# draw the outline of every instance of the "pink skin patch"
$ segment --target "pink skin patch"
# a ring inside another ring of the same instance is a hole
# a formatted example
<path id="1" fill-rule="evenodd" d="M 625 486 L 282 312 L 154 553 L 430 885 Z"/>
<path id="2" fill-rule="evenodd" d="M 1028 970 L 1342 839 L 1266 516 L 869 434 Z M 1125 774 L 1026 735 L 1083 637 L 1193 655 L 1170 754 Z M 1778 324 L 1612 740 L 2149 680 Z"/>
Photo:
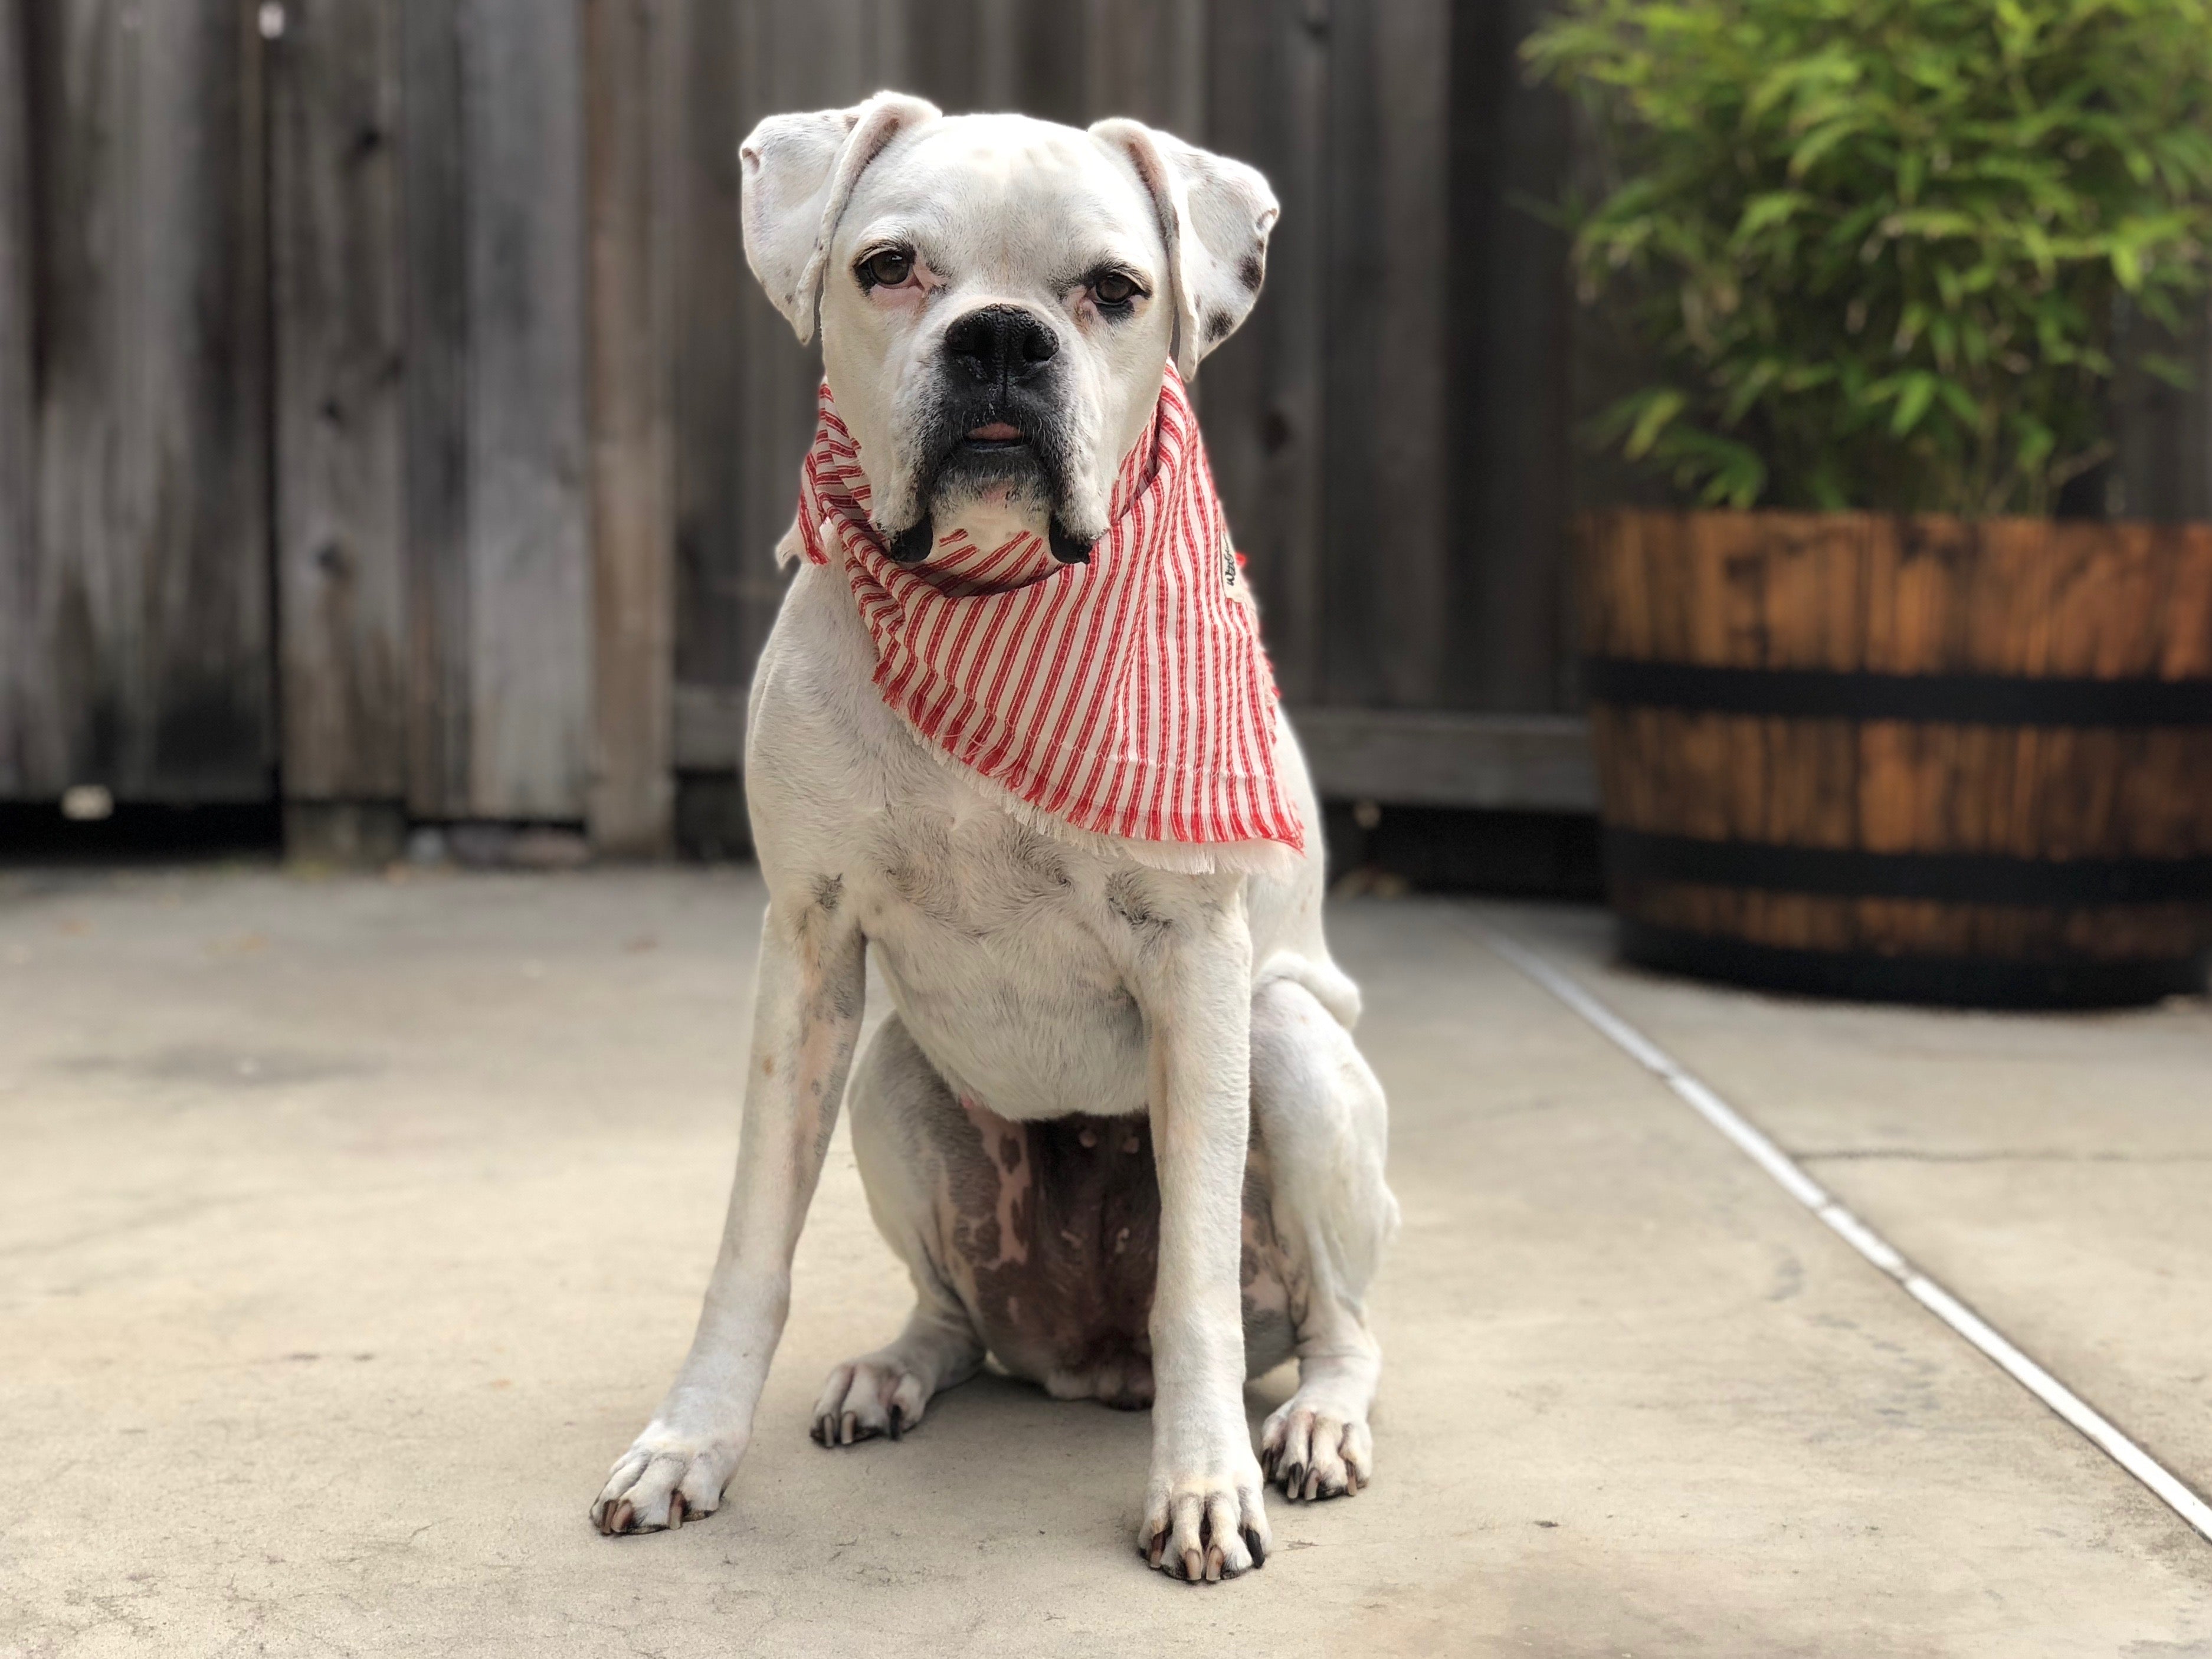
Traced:
<path id="1" fill-rule="evenodd" d="M 1000 1117 L 964 1094 L 959 1101 L 999 1176 L 994 1215 L 996 1224 L 996 1257 L 989 1261 L 970 1261 L 978 1272 L 993 1272 L 1027 1263 L 1029 1257 L 1028 1221 L 1032 1176 L 1027 1157 L 1026 1137 L 1023 1127 Z"/>
<path id="2" fill-rule="evenodd" d="M 963 1122 L 940 1141 L 933 1206 L 938 1219 L 939 1254 L 985 1344 L 1010 1370 L 1039 1382 L 1057 1397 L 1091 1397 L 1118 1407 L 1143 1407 L 1153 1396 L 1149 1323 L 1157 1270 L 1159 1197 L 1148 1125 L 1141 1119 L 1073 1116 L 1033 1121 L 1008 1121 L 969 1097 L 959 1100 Z M 1249 1364 L 1263 1370 L 1290 1354 L 1303 1297 L 1299 1277 L 1272 1224 L 1266 1152 L 1255 1134 L 1243 1193 L 1242 1285 Z"/>

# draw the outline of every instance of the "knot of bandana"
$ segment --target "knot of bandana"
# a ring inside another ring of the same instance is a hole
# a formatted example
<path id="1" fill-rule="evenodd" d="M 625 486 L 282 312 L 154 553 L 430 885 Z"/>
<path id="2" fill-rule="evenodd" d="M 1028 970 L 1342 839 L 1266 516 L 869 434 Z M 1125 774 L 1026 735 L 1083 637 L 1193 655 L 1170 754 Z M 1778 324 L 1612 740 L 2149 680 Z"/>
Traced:
<path id="1" fill-rule="evenodd" d="M 1086 564 L 1060 564 L 1034 533 L 985 550 L 955 532 L 918 568 L 896 564 L 868 520 L 869 487 L 826 383 L 819 389 L 817 428 L 803 469 L 798 525 L 805 558 L 818 564 L 841 563 L 878 653 L 873 680 L 884 702 L 927 742 L 1042 813 L 1084 832 L 1197 847 L 1271 842 L 1302 849 L 1304 827 L 1278 775 L 1274 749 L 1277 694 L 1185 387 L 1170 365 L 1153 422 L 1123 464 L 1111 501 L 1111 526 Z"/>

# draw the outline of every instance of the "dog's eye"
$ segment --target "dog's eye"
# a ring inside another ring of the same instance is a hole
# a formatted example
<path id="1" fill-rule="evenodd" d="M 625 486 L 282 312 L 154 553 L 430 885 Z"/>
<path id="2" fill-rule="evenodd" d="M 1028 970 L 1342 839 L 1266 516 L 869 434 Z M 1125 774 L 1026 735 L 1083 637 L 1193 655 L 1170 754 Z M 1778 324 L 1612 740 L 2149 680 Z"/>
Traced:
<path id="1" fill-rule="evenodd" d="M 904 283 L 912 272 L 913 255 L 902 249 L 886 249 L 872 255 L 861 262 L 859 271 L 863 288 L 885 287 L 895 288 Z"/>
<path id="2" fill-rule="evenodd" d="M 1093 293 L 1098 303 L 1105 308 L 1120 308 L 1129 305 L 1139 291 L 1135 282 L 1122 272 L 1110 271 L 1100 274 L 1091 284 Z"/>

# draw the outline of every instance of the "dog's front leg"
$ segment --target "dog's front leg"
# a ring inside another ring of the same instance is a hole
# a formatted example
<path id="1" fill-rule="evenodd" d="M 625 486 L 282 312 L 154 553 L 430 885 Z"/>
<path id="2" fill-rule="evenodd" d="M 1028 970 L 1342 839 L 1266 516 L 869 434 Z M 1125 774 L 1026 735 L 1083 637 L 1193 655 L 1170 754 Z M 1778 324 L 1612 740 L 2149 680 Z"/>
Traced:
<path id="1" fill-rule="evenodd" d="M 1139 994 L 1150 1025 L 1150 1107 L 1161 1203 L 1156 1289 L 1150 1323 L 1156 1389 L 1152 1461 L 1138 1547 L 1153 1565 L 1187 1579 L 1229 1577 L 1264 1561 L 1269 1540 L 1261 1477 L 1243 1410 L 1244 1354 L 1240 1287 L 1241 1200 L 1249 1135 L 1251 946 L 1241 884 L 1225 883 L 1158 933 L 1150 947 Z"/>
<path id="2" fill-rule="evenodd" d="M 839 915 L 836 884 L 822 884 L 810 902 L 791 904 L 774 896 L 764 921 L 738 1162 L 722 1241 L 690 1351 L 654 1419 L 614 1468 L 591 1513 L 605 1534 L 659 1529 L 714 1510 L 749 1442 L 753 1415 L 787 1314 L 793 1255 L 837 1115 L 860 1022 L 865 990 L 865 941 L 849 917 Z"/>

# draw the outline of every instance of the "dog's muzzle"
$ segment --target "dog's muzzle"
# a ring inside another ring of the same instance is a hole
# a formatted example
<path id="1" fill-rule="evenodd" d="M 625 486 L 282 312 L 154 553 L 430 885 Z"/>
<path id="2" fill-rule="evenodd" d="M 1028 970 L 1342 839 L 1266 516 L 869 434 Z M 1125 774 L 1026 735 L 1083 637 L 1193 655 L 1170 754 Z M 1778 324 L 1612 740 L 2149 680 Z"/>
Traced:
<path id="1" fill-rule="evenodd" d="M 1054 394 L 1060 340 L 1049 325 L 1030 310 L 1009 304 L 979 307 L 951 323 L 944 336 L 940 368 L 944 388 L 921 451 L 928 459 L 916 495 L 922 507 L 916 521 L 888 538 L 887 552 L 899 565 L 915 566 L 927 559 L 935 538 L 931 502 L 947 487 L 987 488 L 995 484 L 1036 489 L 1051 505 L 1047 540 L 1054 557 L 1063 563 L 1088 563 L 1093 541 L 1069 532 L 1060 515 L 1068 460 L 1066 436 Z"/>

